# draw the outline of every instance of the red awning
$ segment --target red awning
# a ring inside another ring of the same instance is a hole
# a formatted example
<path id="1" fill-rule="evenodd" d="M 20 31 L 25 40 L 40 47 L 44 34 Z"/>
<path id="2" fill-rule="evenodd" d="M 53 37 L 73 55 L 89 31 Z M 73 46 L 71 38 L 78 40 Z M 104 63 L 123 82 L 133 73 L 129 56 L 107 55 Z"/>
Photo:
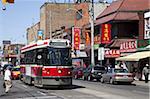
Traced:
<path id="1" fill-rule="evenodd" d="M 115 13 L 101 18 L 95 21 L 95 25 L 97 25 L 108 22 L 113 20 L 115 21 L 119 20 L 118 21 L 124 20 L 128 21 L 126 20 L 139 20 L 138 14 L 137 13 L 127 12 L 118 12 L 120 13 Z"/>

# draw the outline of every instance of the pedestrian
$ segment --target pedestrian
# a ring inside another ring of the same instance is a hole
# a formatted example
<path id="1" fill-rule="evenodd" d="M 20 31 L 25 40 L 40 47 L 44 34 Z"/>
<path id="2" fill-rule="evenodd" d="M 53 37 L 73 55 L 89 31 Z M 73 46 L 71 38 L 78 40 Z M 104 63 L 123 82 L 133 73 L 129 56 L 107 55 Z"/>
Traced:
<path id="1" fill-rule="evenodd" d="M 147 63 L 143 69 L 143 71 L 145 79 L 145 83 L 148 83 L 149 77 L 149 65 Z"/>
<path id="2" fill-rule="evenodd" d="M 12 86 L 11 73 L 11 68 L 12 67 L 8 66 L 5 71 L 4 76 L 5 88 L 5 92 L 8 93 L 8 92 Z"/>

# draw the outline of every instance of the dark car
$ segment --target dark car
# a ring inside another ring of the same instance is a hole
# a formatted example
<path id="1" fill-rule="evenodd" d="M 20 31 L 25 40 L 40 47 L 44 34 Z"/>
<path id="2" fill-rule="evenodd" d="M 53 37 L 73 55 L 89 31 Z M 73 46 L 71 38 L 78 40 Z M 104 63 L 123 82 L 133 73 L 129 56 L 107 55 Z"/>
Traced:
<path id="1" fill-rule="evenodd" d="M 75 79 L 82 78 L 83 74 L 83 72 L 84 68 L 82 67 L 74 67 L 73 72 L 72 70 L 72 75 Z"/>
<path id="2" fill-rule="evenodd" d="M 83 71 L 83 80 L 87 80 L 92 81 L 94 79 L 96 79 L 98 82 L 100 80 L 102 76 L 101 75 L 106 72 L 106 71 L 105 67 L 101 66 L 91 66 L 87 68 Z"/>
<path id="3" fill-rule="evenodd" d="M 83 74 L 83 72 L 84 68 L 82 67 L 74 67 L 73 72 L 72 70 L 72 74 L 73 78 L 78 79 L 78 78 L 82 78 Z"/>

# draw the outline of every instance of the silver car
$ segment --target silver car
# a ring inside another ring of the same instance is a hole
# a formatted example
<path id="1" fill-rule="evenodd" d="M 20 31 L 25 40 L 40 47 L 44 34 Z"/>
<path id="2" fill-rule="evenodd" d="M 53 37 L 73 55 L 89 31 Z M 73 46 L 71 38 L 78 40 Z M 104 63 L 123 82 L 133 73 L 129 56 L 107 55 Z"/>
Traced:
<path id="1" fill-rule="evenodd" d="M 123 82 L 130 83 L 131 84 L 134 80 L 133 74 L 128 72 L 126 69 L 116 68 L 110 68 L 112 69 L 108 69 L 108 71 L 106 73 L 102 74 L 101 82 L 104 83 L 104 82 L 108 82 L 112 84 L 114 84 L 118 82 Z"/>

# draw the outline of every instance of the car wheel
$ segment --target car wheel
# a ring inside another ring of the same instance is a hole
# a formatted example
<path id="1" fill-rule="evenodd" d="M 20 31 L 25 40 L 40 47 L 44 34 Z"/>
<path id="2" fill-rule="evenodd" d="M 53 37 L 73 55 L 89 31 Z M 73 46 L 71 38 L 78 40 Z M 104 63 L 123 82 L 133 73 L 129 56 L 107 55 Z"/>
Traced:
<path id="1" fill-rule="evenodd" d="M 109 84 L 114 84 L 114 82 L 112 78 L 110 78 L 109 82 L 111 83 Z"/>
<path id="2" fill-rule="evenodd" d="M 101 80 L 101 83 L 104 83 L 104 80 L 101 76 L 100 82 Z"/>

